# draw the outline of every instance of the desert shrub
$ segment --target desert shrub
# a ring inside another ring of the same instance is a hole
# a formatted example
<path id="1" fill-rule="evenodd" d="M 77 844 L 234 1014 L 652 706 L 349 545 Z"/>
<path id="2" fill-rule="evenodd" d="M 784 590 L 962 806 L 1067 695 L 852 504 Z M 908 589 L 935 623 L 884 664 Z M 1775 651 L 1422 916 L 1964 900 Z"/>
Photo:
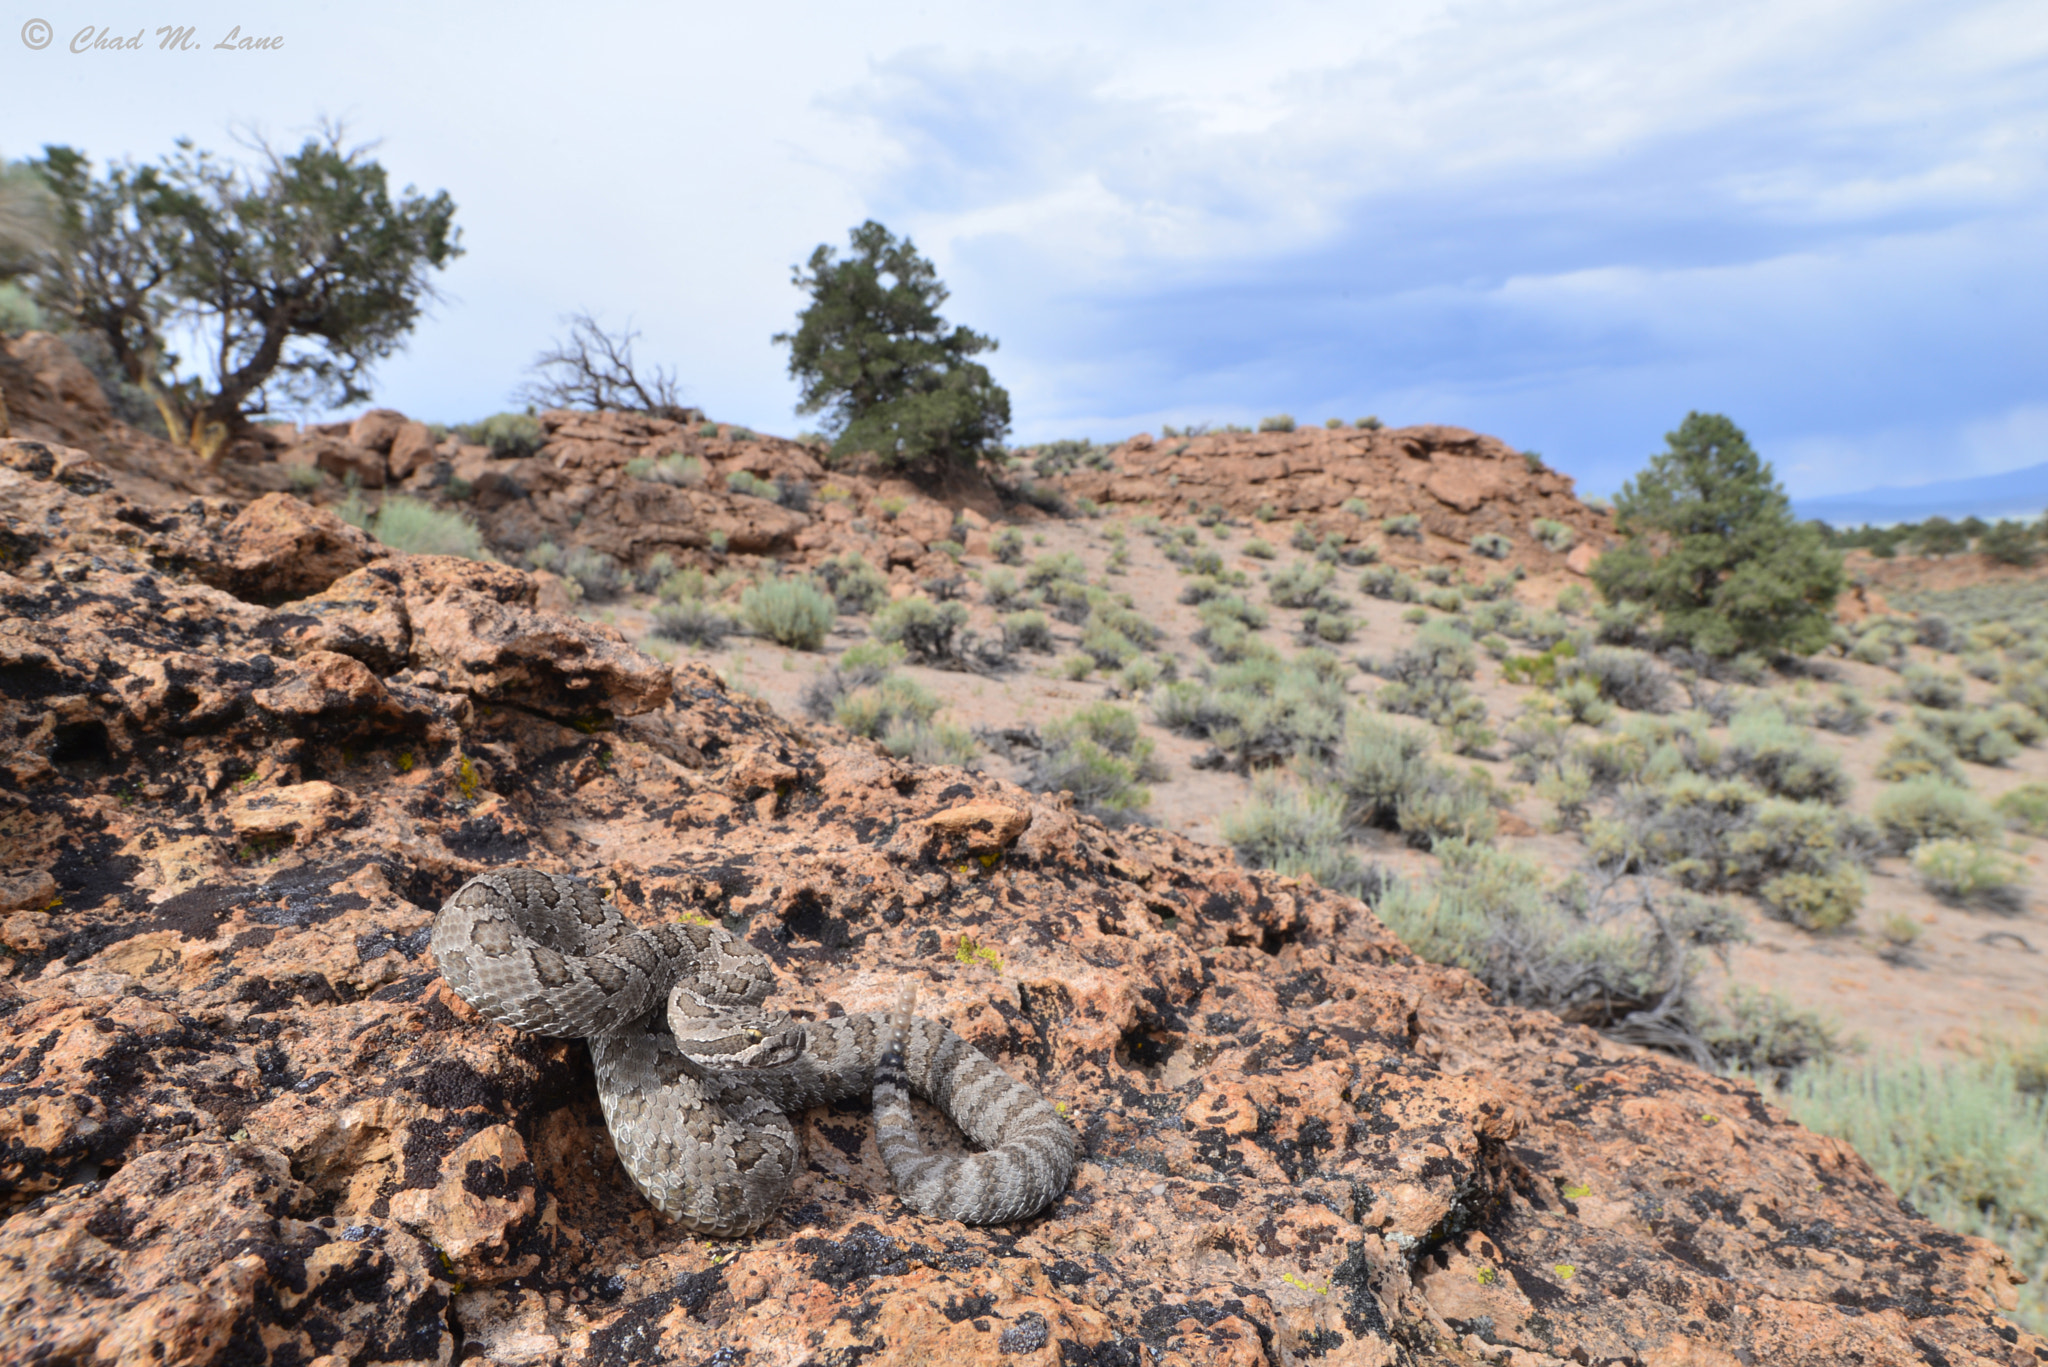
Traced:
<path id="1" fill-rule="evenodd" d="M 807 579 L 793 578 L 764 581 L 749 588 L 740 598 L 741 615 L 754 632 L 788 648 L 819 650 L 832 626 L 836 613 L 835 600 Z"/>
<path id="2" fill-rule="evenodd" d="M 562 576 L 578 585 L 583 595 L 593 600 L 603 600 L 617 596 L 627 585 L 627 577 L 612 556 L 588 547 L 579 546 L 571 548 L 561 556 L 558 568 Z"/>
<path id="3" fill-rule="evenodd" d="M 1805 729 L 1788 720 L 1776 707 L 1751 708 L 1735 717 L 1719 758 L 1721 771 L 1742 774 L 1766 793 L 1777 797 L 1839 805 L 1847 799 L 1850 784 L 1837 755 L 1815 742 Z"/>
<path id="4" fill-rule="evenodd" d="M 879 738 L 884 749 L 894 757 L 924 764 L 966 767 L 980 754 L 980 748 L 969 729 L 949 722 L 916 722 L 899 720 L 888 724 Z"/>
<path id="5" fill-rule="evenodd" d="M 1957 905 L 1979 905 L 2012 912 L 2024 910 L 2024 896 L 2015 885 L 2021 870 L 1989 846 L 1974 840 L 1946 838 L 1926 841 L 1912 850 L 1912 864 L 1923 885 L 1943 901 Z"/>
<path id="6" fill-rule="evenodd" d="M 1497 825 L 1487 792 L 1472 779 L 1431 762 L 1427 757 L 1430 746 L 1427 736 L 1362 713 L 1354 713 L 1345 728 L 1342 744 L 1329 761 L 1329 785 L 1343 796 L 1349 816 L 1360 825 L 1398 831 L 1418 847 L 1430 848 L 1442 840 L 1490 841 Z"/>
<path id="7" fill-rule="evenodd" d="M 1531 536 L 1545 547 L 1556 553 L 1568 552 L 1575 543 L 1575 534 L 1569 526 L 1551 519 L 1540 518 L 1533 521 L 1530 527 Z"/>
<path id="8" fill-rule="evenodd" d="M 1412 513 L 1390 516 L 1382 521 L 1382 530 L 1385 535 L 1410 537 L 1419 540 L 1424 536 L 1420 516 Z"/>
<path id="9" fill-rule="evenodd" d="M 1917 644 L 1942 653 L 1949 653 L 1959 649 L 1960 635 L 1948 618 L 1936 613 L 1921 613 L 1916 616 L 1913 626 L 1915 640 Z"/>
<path id="10" fill-rule="evenodd" d="M 476 423 L 459 425 L 453 429 L 458 438 L 467 444 L 488 446 L 495 458 L 509 459 L 530 456 L 539 450 L 545 439 L 544 430 L 537 418 L 526 414 L 509 412 L 492 415 Z"/>
<path id="11" fill-rule="evenodd" d="M 735 623 L 726 612 L 705 602 L 699 597 L 684 597 L 677 601 L 658 603 L 651 612 L 652 634 L 658 638 L 698 647 L 715 648 L 733 631 Z"/>
<path id="12" fill-rule="evenodd" d="M 1553 696 L 1562 713 L 1573 722 L 1597 728 L 1605 725 L 1614 716 L 1615 706 L 1600 695 L 1598 684 L 1590 678 L 1581 677 L 1562 682 L 1555 690 Z"/>
<path id="13" fill-rule="evenodd" d="M 1408 647 L 1385 659 L 1370 663 L 1371 671 L 1386 678 L 1402 682 L 1412 682 L 1427 678 L 1468 681 L 1476 674 L 1476 653 L 1470 636 L 1444 624 L 1429 623 Z"/>
<path id="14" fill-rule="evenodd" d="M 1271 869 L 1286 876 L 1309 876 L 1325 887 L 1363 897 L 1380 892 L 1382 883 L 1377 871 L 1364 868 L 1347 842 L 1344 800 L 1333 792 L 1261 775 L 1248 801 L 1224 816 L 1219 824 L 1220 833 L 1246 866 Z"/>
<path id="15" fill-rule="evenodd" d="M 1892 852 L 1904 854 L 1932 840 L 1957 839 L 1987 843 L 1996 839 L 2001 824 L 1992 808 L 1975 794 L 1932 777 L 1910 778 L 1883 792 L 1874 803 L 1873 817 Z"/>
<path id="16" fill-rule="evenodd" d="M 1865 893 L 1861 873 L 1853 866 L 1864 839 L 1852 821 L 1825 803 L 1768 797 L 1748 780 L 1681 773 L 1660 787 L 1634 789 L 1635 810 L 1612 820 L 1598 819 L 1588 824 L 1590 841 L 1609 861 L 1639 859 L 1689 888 L 1707 891 L 1735 890 L 1754 893 L 1773 913 L 1809 929 L 1834 929 L 1850 921 Z"/>
<path id="17" fill-rule="evenodd" d="M 1916 725 L 1906 725 L 1898 728 L 1888 740 L 1884 753 L 1874 771 L 1876 777 L 1886 782 L 1896 782 L 1931 776 L 1950 784 L 1961 785 L 1964 779 L 1957 755 L 1943 738 Z"/>
<path id="18" fill-rule="evenodd" d="M 1337 644 L 1348 642 L 1355 635 L 1358 624 L 1355 620 L 1339 611 L 1311 610 L 1303 616 L 1300 630 L 1301 640 L 1306 644 L 1326 643 Z"/>
<path id="19" fill-rule="evenodd" d="M 1629 710 L 1661 713 L 1669 706 L 1670 676 L 1643 652 L 1625 648 L 1597 646 L 1581 654 L 1575 653 L 1558 659 L 1556 677 L 1568 682 L 1575 679 L 1591 680 L 1601 698 Z"/>
<path id="20" fill-rule="evenodd" d="M 999 564 L 1012 566 L 1022 565 L 1025 557 L 1024 540 L 1020 531 L 1013 527 L 1006 527 L 993 538 L 991 545 L 992 554 Z"/>
<path id="21" fill-rule="evenodd" d="M 1364 499 L 1357 497 L 1352 497 L 1344 500 L 1340 506 L 1345 513 L 1363 519 L 1371 517 L 1371 509 Z"/>
<path id="22" fill-rule="evenodd" d="M 729 493 L 774 501 L 776 488 L 773 483 L 745 470 L 733 470 L 726 476 L 725 485 Z"/>
<path id="23" fill-rule="evenodd" d="M 889 580 L 881 571 L 856 552 L 848 551 L 817 566 L 814 576 L 832 597 L 839 613 L 863 614 L 872 612 L 888 601 Z"/>
<path id="24" fill-rule="evenodd" d="M 1044 734 L 1044 745 L 1031 768 L 1031 786 L 1043 792 L 1071 791 L 1079 808 L 1112 824 L 1130 819 L 1149 804 L 1150 794 L 1141 782 L 1151 765 L 1151 741 L 1139 734 L 1136 715 L 1109 704 L 1098 704 L 1048 725 Z"/>
<path id="25" fill-rule="evenodd" d="M 1921 707 L 1942 710 L 1961 709 L 1965 704 L 1966 698 L 1963 681 L 1954 675 L 1944 674 L 1924 664 L 1915 664 L 1907 667 L 1901 674 L 1900 690 L 1903 697 Z"/>
<path id="26" fill-rule="evenodd" d="M 1435 587 L 1422 594 L 1422 601 L 1430 607 L 1447 614 L 1456 614 L 1462 611 L 1465 604 L 1464 596 L 1459 590 L 1449 587 Z"/>
<path id="27" fill-rule="evenodd" d="M 2023 747 L 2021 742 L 2006 725 L 2008 718 L 1996 710 L 1977 709 L 1957 712 L 1924 709 L 1916 709 L 1915 720 L 1926 733 L 1937 738 L 1959 758 L 1978 764 L 1996 766 L 2019 754 Z"/>
<path id="28" fill-rule="evenodd" d="M 1093 606 L 1090 616 L 1090 624 L 1106 626 L 1117 631 L 1140 647 L 1148 649 L 1158 644 L 1162 634 L 1158 625 L 1150 618 L 1122 602 L 1113 600 L 1098 600 Z"/>
<path id="29" fill-rule="evenodd" d="M 1257 429 L 1262 432 L 1293 432 L 1296 427 L 1295 419 L 1290 415 L 1283 413 L 1262 418 Z"/>
<path id="30" fill-rule="evenodd" d="M 1704 1013 L 1701 1034 L 1719 1066 L 1753 1076 L 1783 1078 L 1793 1070 L 1812 1063 L 1825 1064 L 1834 1058 L 1839 1048 L 1836 1030 L 1815 1011 L 1798 1007 L 1782 993 L 1758 991 L 1737 983 L 1728 989 L 1720 1009 Z"/>
<path id="31" fill-rule="evenodd" d="M 1270 560 L 1274 558 L 1276 554 L 1275 548 L 1268 542 L 1259 538 L 1253 538 L 1245 543 L 1242 549 L 1242 554 L 1255 559 Z"/>
<path id="32" fill-rule="evenodd" d="M 1012 651 L 1029 650 L 1040 653 L 1050 653 L 1055 648 L 1049 620 L 1045 613 L 1034 610 L 1025 610 L 1006 615 L 1000 622 L 1004 637 Z"/>
<path id="33" fill-rule="evenodd" d="M 888 604 L 875 615 L 872 631 L 878 641 L 903 645 L 909 660 L 952 668 L 960 659 L 958 635 L 968 618 L 967 606 L 958 602 L 938 602 L 924 595 L 914 595 Z"/>
<path id="34" fill-rule="evenodd" d="M 2048 835 L 2048 784 L 2028 783 L 2005 794 L 1994 802 L 1994 809 L 2012 829 L 2037 836 Z"/>
<path id="35" fill-rule="evenodd" d="M 634 478 L 681 487 L 694 488 L 701 487 L 705 479 L 705 472 L 701 461 L 684 453 L 673 452 L 661 457 L 640 457 L 630 460 L 626 467 L 628 475 Z"/>
<path id="36" fill-rule="evenodd" d="M 1392 880 L 1373 905 L 1376 912 L 1421 958 L 1465 967 L 1488 985 L 1496 999 L 1555 1012 L 1567 1020 L 1611 1030 L 1621 1038 L 1681 1050 L 1704 1062 L 1708 1056 L 1690 1022 L 1689 951 L 1695 947 L 1717 947 L 1741 938 L 1740 921 L 1718 904 L 1684 894 L 1658 899 L 1640 885 L 1626 891 L 1611 883 L 1595 892 L 1578 878 L 1550 887 L 1540 866 L 1517 854 L 1453 840 L 1439 846 L 1440 867 L 1429 880 Z"/>
<path id="37" fill-rule="evenodd" d="M 1419 595 L 1415 583 L 1392 566 L 1374 565 L 1363 571 L 1359 580 L 1360 589 L 1371 597 L 1398 602 L 1414 602 Z"/>
<path id="38" fill-rule="evenodd" d="M 1993 1048 L 1971 1059 L 1947 1062 L 1887 1059 L 1800 1069 L 1770 1095 L 1803 1126 L 1848 1142 L 1892 1189 L 1932 1220 L 1951 1231 L 1989 1239 L 2009 1251 L 2022 1274 L 2029 1277 L 2012 1317 L 2035 1332 L 2048 1332 L 2048 1168 L 2038 1157 L 2048 1149 L 2048 1102 L 2006 1049 Z"/>
<path id="39" fill-rule="evenodd" d="M 1086 738 L 1109 752 L 1130 760 L 1139 766 L 1139 777 L 1147 776 L 1153 769 L 1154 742 L 1143 735 L 1139 718 L 1132 710 L 1105 702 L 1091 705 L 1048 724 L 1044 733 L 1048 743 L 1059 744 L 1074 738 Z"/>
<path id="40" fill-rule="evenodd" d="M 1296 562 L 1275 572 L 1269 584 L 1269 597 L 1276 606 L 1292 609 L 1307 609 L 1341 605 L 1328 588 L 1335 572 L 1331 566 L 1315 562 Z"/>
<path id="41" fill-rule="evenodd" d="M 1780 918 L 1811 931 L 1831 931 L 1848 924 L 1862 904 L 1867 890 L 1862 872 L 1846 864 L 1838 864 L 1818 872 L 1797 872 L 1781 874 L 1758 885 L 1757 898 Z"/>
<path id="42" fill-rule="evenodd" d="M 1818 706 L 1813 713 L 1813 724 L 1818 728 L 1846 735 L 1858 735 L 1868 730 L 1871 724 L 1872 710 L 1856 690 L 1846 687 L 1837 689 L 1831 700 Z"/>
<path id="43" fill-rule="evenodd" d="M 308 463 L 296 464 L 287 464 L 283 466 L 288 486 L 293 493 L 303 498 L 317 491 L 325 481 L 325 474 L 315 465 Z"/>
<path id="44" fill-rule="evenodd" d="M 1506 560 L 1513 552 L 1513 543 L 1509 538 L 1497 533 L 1483 533 L 1473 537 L 1470 542 L 1470 549 L 1481 556 L 1496 560 Z"/>
<path id="45" fill-rule="evenodd" d="M 440 510 L 420 500 L 401 495 L 394 495 L 386 498 L 367 529 L 383 544 L 403 553 L 459 556 L 478 560 L 490 558 L 477 527 L 459 514 Z"/>
<path id="46" fill-rule="evenodd" d="M 1079 647 L 1082 653 L 1092 658 L 1100 669 L 1119 669 L 1141 655 L 1140 647 L 1116 627 L 1100 621 L 1091 621 L 1084 631 Z"/>
<path id="47" fill-rule="evenodd" d="M 1552 688 L 1559 682 L 1566 664 L 1578 655 L 1578 643 L 1569 637 L 1563 637 L 1536 654 L 1512 657 L 1503 663 L 1502 679 L 1509 683 L 1532 684 L 1545 688 Z"/>
<path id="48" fill-rule="evenodd" d="M 984 599 L 993 608 L 1002 609 L 1020 600 L 1021 592 L 1017 578 L 1004 569 L 989 569 L 979 576 Z"/>
<path id="49" fill-rule="evenodd" d="M 1624 646 L 1632 645 L 1647 634 L 1647 626 L 1653 614 L 1648 605 L 1638 602 L 1623 601 L 1603 605 L 1594 609 L 1595 631 L 1598 641 L 1605 644 Z"/>
<path id="50" fill-rule="evenodd" d="M 845 651 L 834 666 L 805 687 L 800 704 L 812 718 L 833 720 L 854 734 L 875 740 L 899 724 L 922 725 L 930 722 L 940 707 L 938 699 L 917 683 L 894 673 L 893 666 L 905 658 L 901 646 L 865 641 Z"/>
<path id="51" fill-rule="evenodd" d="M 1205 576 L 1198 576 L 1187 581 L 1182 587 L 1177 600 L 1185 605 L 1195 606 L 1222 596 L 1228 591 L 1228 586 L 1217 579 Z"/>
<path id="52" fill-rule="evenodd" d="M 1328 755 L 1342 734 L 1347 701 L 1333 657 L 1309 650 L 1285 662 L 1267 656 L 1218 667 L 1206 681 L 1186 680 L 1162 687 L 1153 699 L 1154 719 L 1177 733 L 1209 739 L 1230 766 L 1243 771 L 1279 763 L 1298 756 Z"/>
<path id="53" fill-rule="evenodd" d="M 2041 549 L 2033 530 L 2023 523 L 2002 519 L 1979 534 L 1976 540 L 1977 551 L 1996 563 L 2026 567 L 2034 565 L 2041 558 Z"/>

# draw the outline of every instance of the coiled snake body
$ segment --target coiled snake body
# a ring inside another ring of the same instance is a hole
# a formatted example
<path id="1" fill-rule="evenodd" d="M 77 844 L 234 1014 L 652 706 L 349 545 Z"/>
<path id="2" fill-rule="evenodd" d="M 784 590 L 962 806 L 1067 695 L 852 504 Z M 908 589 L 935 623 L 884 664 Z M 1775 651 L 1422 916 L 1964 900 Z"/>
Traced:
<path id="1" fill-rule="evenodd" d="M 1076 1135 L 1054 1108 L 944 1026 L 910 1015 L 915 991 L 907 981 L 894 1011 L 803 1022 L 759 1009 L 774 981 L 768 960 L 719 927 L 685 923 L 636 928 L 581 879 L 510 867 L 471 879 L 448 900 L 435 919 L 432 943 L 442 974 L 463 999 L 494 1021 L 545 1036 L 586 1038 L 592 1053 L 601 1104 L 620 1160 L 653 1205 L 693 1232 L 722 1238 L 750 1233 L 770 1220 L 793 1177 L 800 1149 L 787 1112 L 872 1093 L 877 1144 L 901 1199 L 924 1215 L 976 1223 L 1004 1222 L 1037 1212 L 1065 1190 L 1076 1164 Z M 923 1153 L 904 1087 L 942 1109 L 983 1152 L 958 1156 Z"/>

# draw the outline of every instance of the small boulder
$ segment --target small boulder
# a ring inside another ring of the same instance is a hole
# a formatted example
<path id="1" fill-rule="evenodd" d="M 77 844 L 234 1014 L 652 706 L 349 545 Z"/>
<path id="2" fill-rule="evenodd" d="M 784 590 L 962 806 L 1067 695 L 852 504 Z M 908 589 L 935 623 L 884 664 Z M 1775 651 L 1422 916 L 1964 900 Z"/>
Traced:
<path id="1" fill-rule="evenodd" d="M 392 449 L 394 440 L 410 421 L 401 413 L 385 409 L 373 409 L 360 416 L 350 425 L 348 437 L 351 443 L 380 454 L 388 454 Z"/>
<path id="2" fill-rule="evenodd" d="M 406 479 L 420 469 L 432 463 L 437 458 L 437 444 L 430 429 L 424 424 L 416 421 L 406 421 L 391 440 L 388 453 L 387 472 L 389 480 L 398 481 Z"/>
<path id="3" fill-rule="evenodd" d="M 270 604 L 321 593 L 338 579 L 389 553 L 381 544 L 328 511 L 313 507 L 286 493 L 270 493 L 253 502 L 223 530 L 217 561 L 199 568 L 203 579 L 246 601 Z"/>

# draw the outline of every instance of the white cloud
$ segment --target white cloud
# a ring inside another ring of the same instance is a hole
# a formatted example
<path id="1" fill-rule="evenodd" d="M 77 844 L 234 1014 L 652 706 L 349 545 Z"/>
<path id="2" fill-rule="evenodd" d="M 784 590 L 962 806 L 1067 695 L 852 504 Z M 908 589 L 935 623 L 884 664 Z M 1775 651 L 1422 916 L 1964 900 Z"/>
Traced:
<path id="1" fill-rule="evenodd" d="M 1725 407 L 1815 491 L 1928 457 L 1980 463 L 2033 438 L 1997 425 L 2043 404 L 2039 342 L 2015 321 L 2048 301 L 2038 244 L 2048 205 L 2039 149 L 2048 133 L 2048 35 L 2037 2 L 1524 0 L 1106 6 L 1054 0 L 1031 8 L 798 4 L 655 11 L 619 4 L 413 8 L 378 2 L 281 18 L 282 53 L 94 60 L 0 44 L 0 149 L 17 154 L 47 140 L 152 158 L 181 132 L 219 146 L 229 120 L 254 117 L 288 133 L 323 113 L 349 114 L 399 178 L 455 194 L 470 254 L 446 275 L 450 300 L 385 371 L 380 400 L 443 419 L 496 408 L 563 312 L 584 306 L 643 328 L 645 353 L 671 363 L 714 412 L 772 430 L 795 427 L 783 353 L 768 342 L 799 306 L 788 267 L 869 215 L 913 235 L 954 291 L 949 314 L 1004 341 L 994 361 L 1028 437 L 1295 410 L 1488 425 L 1611 488 L 1691 406 Z M 162 19 L 118 0 L 107 13 L 49 12 L 56 27 Z M 218 1 L 193 10 L 202 31 L 247 20 Z"/>

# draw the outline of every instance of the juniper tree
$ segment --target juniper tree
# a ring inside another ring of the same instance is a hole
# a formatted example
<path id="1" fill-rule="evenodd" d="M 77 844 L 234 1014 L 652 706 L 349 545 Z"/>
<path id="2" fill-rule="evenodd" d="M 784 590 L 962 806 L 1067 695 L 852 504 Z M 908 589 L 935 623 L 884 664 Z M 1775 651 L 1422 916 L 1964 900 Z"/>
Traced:
<path id="1" fill-rule="evenodd" d="M 1811 654 L 1830 642 L 1830 610 L 1844 583 L 1841 560 L 1816 526 L 1795 521 L 1786 495 L 1740 429 L 1724 415 L 1692 413 L 1666 438 L 1668 447 L 1616 496 L 1617 524 L 1628 540 L 1602 556 L 1592 569 L 1593 579 L 1610 602 L 1642 602 L 1660 613 L 1665 634 L 1715 656 L 1754 650 Z"/>
<path id="2" fill-rule="evenodd" d="M 794 268 L 793 283 L 810 293 L 812 302 L 799 314 L 797 330 L 772 339 L 791 348 L 789 373 L 801 383 L 800 413 L 823 413 L 836 456 L 873 450 L 886 466 L 935 468 L 989 459 L 999 455 L 1010 424 L 1009 396 L 972 357 L 997 348 L 995 340 L 960 326 L 949 326 L 936 310 L 949 296 L 930 261 L 871 219 L 850 232 L 852 255 L 840 260 L 829 245 L 819 245 L 805 267 Z"/>
<path id="3" fill-rule="evenodd" d="M 67 147 L 51 146 L 33 165 L 59 201 L 61 241 L 35 274 L 37 300 L 47 312 L 104 343 L 126 378 L 150 395 L 174 441 L 214 463 L 230 437 L 279 398 L 306 407 L 337 407 L 366 400 L 369 368 L 398 350 L 433 292 L 427 275 L 461 254 L 448 194 L 390 193 L 384 168 L 359 148 L 344 148 L 341 129 L 332 126 L 291 153 L 257 145 L 266 165 L 254 175 L 183 140 L 161 166 L 112 165 L 96 179 L 85 155 Z M 188 370 L 169 347 L 174 336 L 190 342 L 204 365 Z"/>

